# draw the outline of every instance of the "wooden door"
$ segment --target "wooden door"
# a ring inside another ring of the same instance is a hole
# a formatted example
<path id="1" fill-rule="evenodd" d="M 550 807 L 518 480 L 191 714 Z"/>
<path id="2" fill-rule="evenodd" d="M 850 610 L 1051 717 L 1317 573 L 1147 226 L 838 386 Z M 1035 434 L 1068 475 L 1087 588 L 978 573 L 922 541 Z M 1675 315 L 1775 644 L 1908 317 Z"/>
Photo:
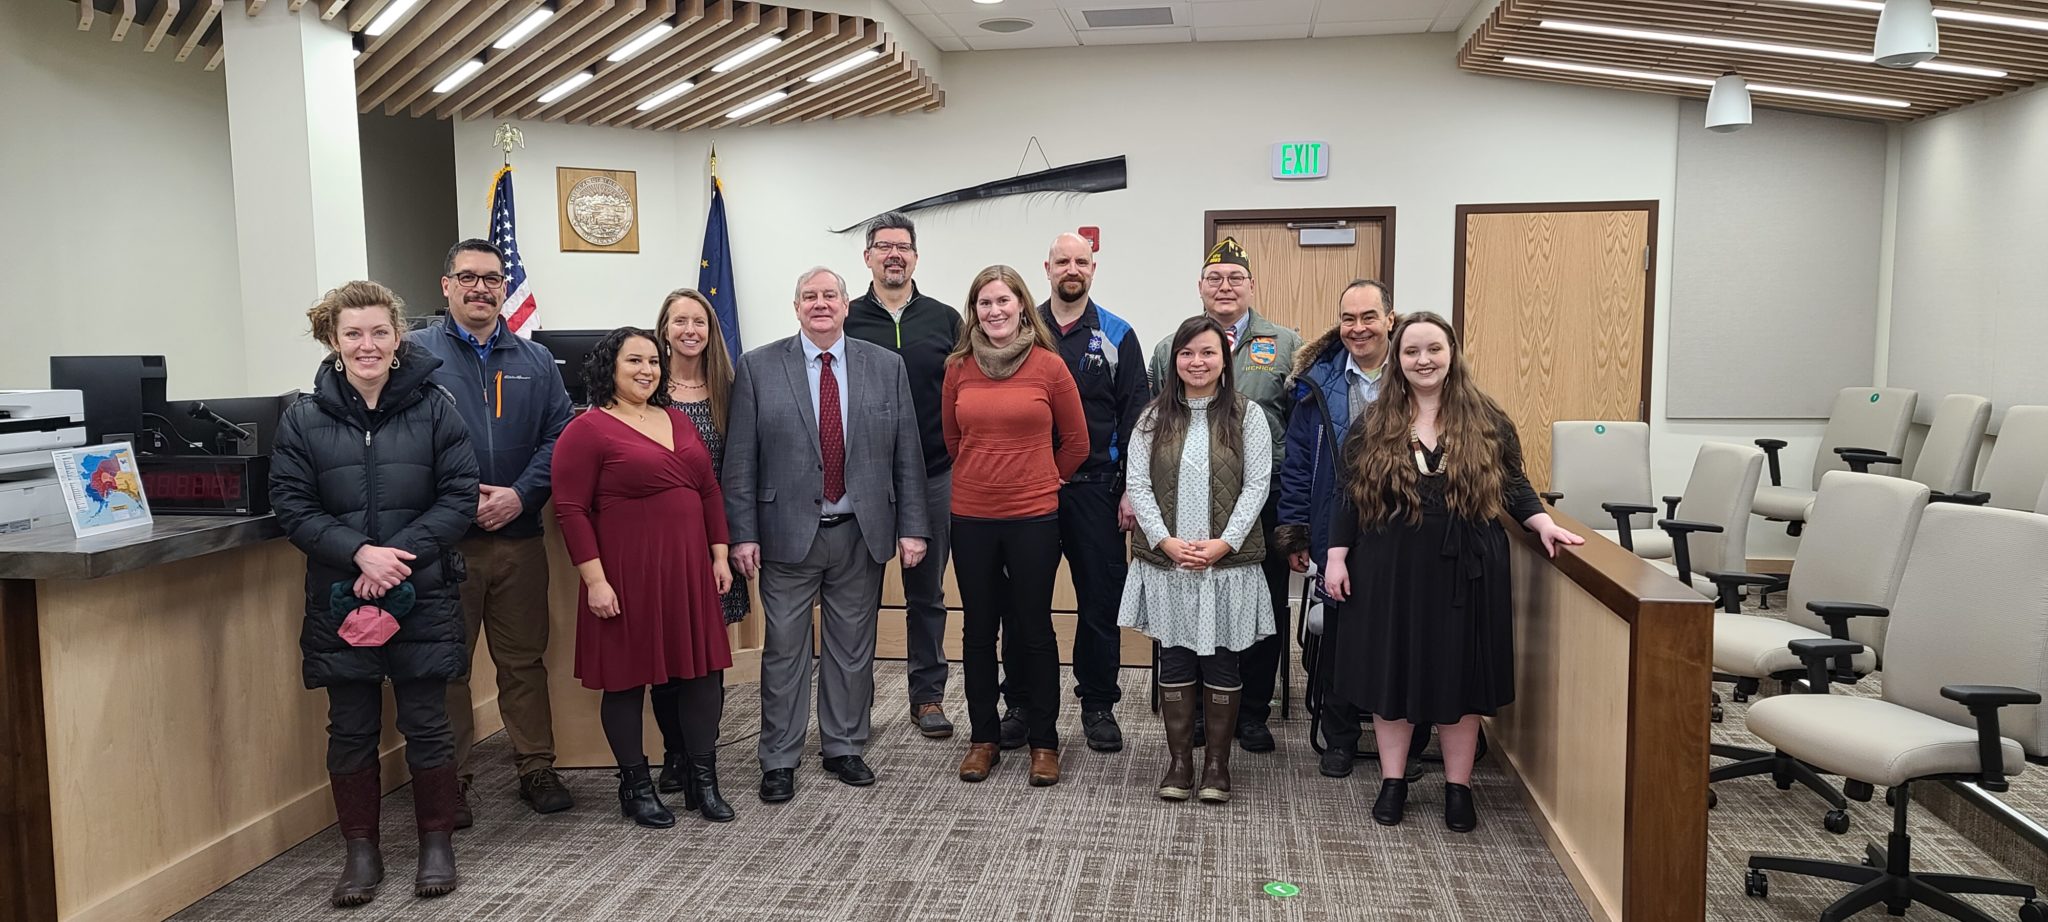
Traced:
<path id="1" fill-rule="evenodd" d="M 1519 429 L 1529 481 L 1540 491 L 1549 488 L 1551 423 L 1560 420 L 1646 420 L 1656 205 L 1655 201 L 1458 207 L 1453 323 L 1459 328 L 1468 367 L 1481 387 L 1507 410 Z"/>
<path id="2" fill-rule="evenodd" d="M 1360 278 L 1379 280 L 1391 286 L 1393 209 L 1347 208 L 1208 212 L 1207 219 L 1209 245 L 1226 236 L 1234 237 L 1246 250 L 1255 280 L 1254 310 L 1310 340 L 1335 323 L 1338 297 L 1350 281 Z M 1323 228 L 1347 228 L 1356 232 L 1353 243 L 1341 245 L 1302 245 L 1301 234 L 1303 224 Z"/>

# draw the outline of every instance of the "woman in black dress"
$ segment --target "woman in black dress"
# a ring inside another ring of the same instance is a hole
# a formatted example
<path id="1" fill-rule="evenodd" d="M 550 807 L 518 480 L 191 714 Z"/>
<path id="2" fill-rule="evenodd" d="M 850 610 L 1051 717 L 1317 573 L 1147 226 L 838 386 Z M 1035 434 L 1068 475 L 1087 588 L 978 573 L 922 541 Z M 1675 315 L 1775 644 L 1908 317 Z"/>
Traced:
<path id="1" fill-rule="evenodd" d="M 1584 540 L 1553 523 L 1524 477 L 1519 442 L 1512 421 L 1467 375 L 1454 331 L 1443 317 L 1423 311 L 1403 317 L 1390 339 L 1398 370 L 1343 446 L 1351 475 L 1333 522 L 1324 586 L 1343 611 L 1332 621 L 1336 695 L 1373 714 L 1383 783 L 1372 814 L 1383 826 L 1400 823 L 1407 793 L 1404 771 L 1414 722 L 1439 724 L 1446 783 L 1444 807 L 1446 827 L 1461 833 L 1477 827 L 1470 782 L 1482 715 L 1493 715 L 1514 697 L 1511 591 L 1503 513 L 1535 532 L 1552 555 L 1558 545 L 1582 544 Z"/>

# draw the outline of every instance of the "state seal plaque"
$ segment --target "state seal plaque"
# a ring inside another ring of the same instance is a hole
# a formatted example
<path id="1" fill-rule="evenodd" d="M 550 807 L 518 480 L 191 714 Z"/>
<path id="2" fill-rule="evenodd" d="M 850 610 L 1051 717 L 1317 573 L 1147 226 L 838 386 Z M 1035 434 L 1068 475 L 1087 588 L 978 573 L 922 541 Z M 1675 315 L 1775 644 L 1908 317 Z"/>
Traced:
<path id="1" fill-rule="evenodd" d="M 598 170 L 558 167 L 558 192 L 560 196 L 560 243 L 563 252 L 638 252 L 637 190 L 634 171 Z"/>

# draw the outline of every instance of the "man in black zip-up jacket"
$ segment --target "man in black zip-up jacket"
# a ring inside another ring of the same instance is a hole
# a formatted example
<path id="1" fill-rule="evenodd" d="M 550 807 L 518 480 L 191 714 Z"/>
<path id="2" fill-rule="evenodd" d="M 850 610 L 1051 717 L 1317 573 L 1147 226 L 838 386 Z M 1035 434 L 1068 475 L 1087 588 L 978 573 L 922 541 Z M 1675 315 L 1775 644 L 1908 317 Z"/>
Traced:
<path id="1" fill-rule="evenodd" d="M 433 379 L 453 395 L 476 452 L 482 486 L 475 522 L 460 546 L 470 573 L 462 588 L 467 648 L 472 660 L 480 631 L 485 634 L 497 672 L 498 705 L 514 750 L 521 799 L 541 814 L 570 809 L 574 800 L 553 767 L 555 757 L 547 674 L 543 658 L 549 640 L 548 565 L 540 514 L 550 495 L 550 465 L 556 439 L 572 417 L 572 406 L 550 352 L 512 332 L 498 313 L 506 295 L 506 255 L 487 241 L 472 239 L 455 244 L 445 262 L 441 283 L 448 314 L 412 333 L 408 340 L 443 360 Z M 462 792 L 457 825 L 467 827 L 473 819 L 468 792 L 474 772 L 468 761 L 474 738 L 473 702 L 467 672 L 450 683 L 447 705 L 455 737 Z"/>
<path id="2" fill-rule="evenodd" d="M 954 308 L 920 293 L 912 279 L 917 261 L 914 223 L 901 213 L 891 212 L 873 221 L 866 230 L 864 257 L 873 277 L 867 293 L 850 302 L 845 334 L 892 350 L 903 360 L 918 421 L 926 469 L 930 535 L 922 563 L 903 572 L 910 711 L 921 732 L 929 738 L 949 738 L 954 730 L 942 706 L 949 665 L 942 647 L 947 619 L 943 585 L 950 543 L 951 460 L 942 433 L 942 391 L 947 357 L 957 344 L 962 317 Z"/>

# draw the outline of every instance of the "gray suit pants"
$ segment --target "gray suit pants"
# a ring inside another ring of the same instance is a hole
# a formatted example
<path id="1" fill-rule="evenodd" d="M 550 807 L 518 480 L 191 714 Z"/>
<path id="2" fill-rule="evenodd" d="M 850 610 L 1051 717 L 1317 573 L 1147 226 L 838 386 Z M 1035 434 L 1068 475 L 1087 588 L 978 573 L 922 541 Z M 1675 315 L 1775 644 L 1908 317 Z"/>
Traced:
<path id="1" fill-rule="evenodd" d="M 767 625 L 760 680 L 762 731 L 756 750 L 763 770 L 795 767 L 800 760 L 809 723 L 813 648 L 811 611 L 814 602 L 821 605 L 823 654 L 819 661 L 817 699 L 823 756 L 861 755 L 870 733 L 878 596 L 884 568 L 867 552 L 857 520 L 820 529 L 806 557 L 797 564 L 763 563 L 759 587 Z"/>

